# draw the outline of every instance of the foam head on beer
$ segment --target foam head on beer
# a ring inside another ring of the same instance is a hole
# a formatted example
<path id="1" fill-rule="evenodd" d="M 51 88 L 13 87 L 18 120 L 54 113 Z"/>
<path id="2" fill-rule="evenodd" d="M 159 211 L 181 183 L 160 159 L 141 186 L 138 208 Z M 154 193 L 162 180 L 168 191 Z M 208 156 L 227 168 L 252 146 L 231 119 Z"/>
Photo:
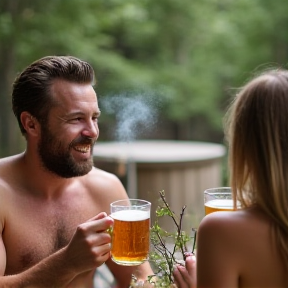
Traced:
<path id="1" fill-rule="evenodd" d="M 112 203 L 111 206 L 111 213 L 110 217 L 114 218 L 114 223 L 112 233 L 112 244 L 111 255 L 113 261 L 121 265 L 130 265 L 128 266 L 138 265 L 148 260 L 150 243 L 150 211 L 151 203 L 144 200 L 137 200 L 130 199 L 129 202 L 131 204 L 122 206 L 124 203 L 118 201 L 117 205 Z"/>
<path id="2" fill-rule="evenodd" d="M 212 213 L 212 212 L 221 211 L 233 211 L 233 200 L 231 199 L 214 199 L 216 200 L 211 200 L 206 202 L 205 205 L 205 213 L 206 215 Z"/>

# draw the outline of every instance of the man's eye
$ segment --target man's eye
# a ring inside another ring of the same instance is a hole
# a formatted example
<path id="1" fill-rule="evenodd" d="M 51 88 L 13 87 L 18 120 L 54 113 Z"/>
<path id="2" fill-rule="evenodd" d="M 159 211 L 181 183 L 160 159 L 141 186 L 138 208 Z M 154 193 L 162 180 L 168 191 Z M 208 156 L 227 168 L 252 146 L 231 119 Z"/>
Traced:
<path id="1" fill-rule="evenodd" d="M 81 117 L 77 117 L 70 120 L 77 122 L 78 122 L 82 120 L 82 118 Z"/>

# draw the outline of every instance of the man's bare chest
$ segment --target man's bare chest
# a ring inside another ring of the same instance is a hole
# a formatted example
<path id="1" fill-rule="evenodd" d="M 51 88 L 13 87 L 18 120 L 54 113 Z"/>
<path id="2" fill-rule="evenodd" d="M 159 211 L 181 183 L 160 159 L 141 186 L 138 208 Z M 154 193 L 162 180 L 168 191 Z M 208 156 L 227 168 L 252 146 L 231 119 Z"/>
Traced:
<path id="1" fill-rule="evenodd" d="M 38 203 L 30 203 L 30 205 L 16 205 L 12 206 L 5 220 L 5 226 L 2 236 L 6 251 L 6 270 L 5 274 L 11 274 L 20 272 L 30 267 L 58 250 L 68 244 L 78 225 L 86 221 L 98 213 L 97 209 L 93 203 L 89 203 L 85 200 L 73 203 L 72 199 L 69 204 L 54 203 L 47 205 Z"/>

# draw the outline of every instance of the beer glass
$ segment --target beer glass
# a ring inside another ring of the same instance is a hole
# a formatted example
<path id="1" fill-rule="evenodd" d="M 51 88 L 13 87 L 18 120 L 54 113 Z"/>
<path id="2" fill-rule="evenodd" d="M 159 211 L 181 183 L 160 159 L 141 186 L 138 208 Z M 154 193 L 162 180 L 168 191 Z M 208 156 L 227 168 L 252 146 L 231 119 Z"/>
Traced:
<path id="1" fill-rule="evenodd" d="M 110 204 L 111 212 L 110 217 L 114 218 L 114 223 L 112 231 L 112 241 L 111 256 L 113 261 L 121 265 L 131 266 L 138 265 L 148 260 L 150 241 L 150 217 L 151 203 L 147 201 L 138 199 L 128 199 L 124 200 L 119 200 Z"/>
<path id="2" fill-rule="evenodd" d="M 232 192 L 230 187 L 219 187 L 215 188 L 210 188 L 205 190 L 204 193 L 204 197 L 205 215 L 218 211 L 232 211 L 234 210 L 233 205 Z"/>

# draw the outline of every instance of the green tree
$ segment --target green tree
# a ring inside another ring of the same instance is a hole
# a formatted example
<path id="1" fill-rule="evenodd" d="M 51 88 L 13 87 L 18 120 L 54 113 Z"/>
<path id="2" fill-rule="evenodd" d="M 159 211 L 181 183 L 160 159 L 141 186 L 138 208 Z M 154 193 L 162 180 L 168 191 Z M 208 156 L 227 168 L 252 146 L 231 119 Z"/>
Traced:
<path id="1" fill-rule="evenodd" d="M 172 132 L 168 136 L 174 139 L 222 141 L 222 118 L 230 98 L 231 87 L 238 87 L 256 70 L 269 65 L 280 65 L 285 67 L 287 62 L 288 38 L 286 31 L 288 20 L 286 13 L 288 6 L 288 1 L 248 0 L 180 0 L 139 0 L 57 0 L 53 1 L 33 0 L 1 0 L 0 5 L 0 156 L 10 155 L 23 149 L 23 141 L 11 111 L 11 86 L 17 73 L 34 60 L 47 55 L 73 55 L 91 62 L 95 69 L 98 83 L 96 88 L 98 96 L 102 99 L 108 99 L 113 95 L 124 94 L 132 98 L 143 92 L 151 92 L 152 99 L 161 99 L 162 106 L 160 112 L 161 123 L 166 124 Z M 103 120 L 100 124 L 104 132 L 103 139 L 108 139 L 105 131 L 116 122 L 110 115 L 103 113 Z M 160 135 L 163 127 L 160 123 L 158 133 L 153 135 Z"/>

